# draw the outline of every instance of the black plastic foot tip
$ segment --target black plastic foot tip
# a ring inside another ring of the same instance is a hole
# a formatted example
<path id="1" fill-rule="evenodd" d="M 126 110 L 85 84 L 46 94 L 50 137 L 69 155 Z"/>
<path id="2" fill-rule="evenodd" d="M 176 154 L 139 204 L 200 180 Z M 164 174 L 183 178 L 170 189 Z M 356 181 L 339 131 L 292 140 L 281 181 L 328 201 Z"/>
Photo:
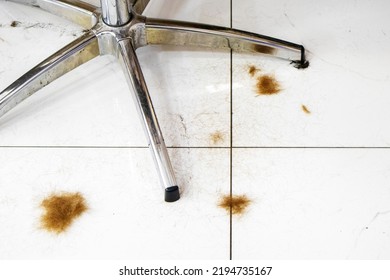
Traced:
<path id="1" fill-rule="evenodd" d="M 304 46 L 300 46 L 301 52 L 301 58 L 302 59 L 298 60 L 291 61 L 291 64 L 293 64 L 295 68 L 300 69 L 304 69 L 308 67 L 310 63 L 309 62 L 306 58 L 305 51 L 306 53 Z"/>
<path id="2" fill-rule="evenodd" d="M 298 69 L 304 69 L 308 67 L 310 63 L 308 62 L 310 61 L 305 60 L 307 61 L 292 61 L 291 64 L 293 64 L 294 67 Z"/>
<path id="3" fill-rule="evenodd" d="M 168 202 L 174 202 L 180 199 L 180 195 L 178 186 L 173 186 L 165 189 L 165 201 Z"/>

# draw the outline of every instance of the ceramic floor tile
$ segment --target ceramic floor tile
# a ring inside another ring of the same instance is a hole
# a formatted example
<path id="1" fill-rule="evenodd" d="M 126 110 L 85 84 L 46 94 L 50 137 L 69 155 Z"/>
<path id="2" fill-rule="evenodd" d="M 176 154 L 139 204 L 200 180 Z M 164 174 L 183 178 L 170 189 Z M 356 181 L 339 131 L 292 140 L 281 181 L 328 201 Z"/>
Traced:
<path id="1" fill-rule="evenodd" d="M 145 148 L 121 149 L 65 149 L 1 148 L 0 158 L 2 162 L 6 162 L 0 170 L 0 259 L 64 258 L 125 259 L 229 259 L 229 215 L 217 207 L 219 195 L 229 193 L 229 151 L 225 149 L 173 149 L 169 150 L 179 183 L 183 188 L 181 200 L 171 204 L 163 202 L 163 192 L 158 183 L 149 151 Z M 42 211 L 39 206 L 43 198 L 50 194 L 64 192 L 81 192 L 89 205 L 89 210 L 84 214 L 65 232 L 58 235 L 41 230 L 39 221 Z"/>
<path id="2" fill-rule="evenodd" d="M 230 52 L 198 48 L 164 46 L 153 46 L 138 50 L 140 60 L 148 85 L 165 139 L 168 146 L 217 146 L 228 147 L 230 143 Z M 225 0 L 213 1 L 206 0 L 200 1 L 176 1 L 151 1 L 145 12 L 145 16 L 178 20 L 198 22 L 217 25 L 229 26 L 230 20 L 230 2 Z"/>
<path id="3" fill-rule="evenodd" d="M 380 149 L 235 149 L 233 156 L 233 194 L 238 195 L 245 194 L 253 201 L 246 213 L 233 219 L 233 259 L 389 259 L 390 245 L 390 203 L 390 189 L 389 185 L 390 171 L 390 151 Z"/>
<path id="4" fill-rule="evenodd" d="M 134 107 L 132 97 L 119 66 L 114 60 L 108 57 L 101 57 L 91 61 L 52 83 L 24 102 L 1 119 L 0 145 L 7 146 L 147 146 L 146 141 Z M 230 142 L 230 53 L 194 48 L 162 47 L 154 46 L 138 49 L 138 53 L 164 136 L 168 146 L 228 146 Z M 0 56 L 3 62 L 0 71 L 0 88 L 2 89 L 34 65 L 81 33 L 81 29 L 53 16 L 46 19 L 47 13 L 18 4 L 1 1 Z M 167 10 L 167 1 L 151 1 L 145 14 L 149 16 L 225 25 L 229 24 L 229 1 L 220 1 L 192 1 L 171 3 L 176 9 Z M 13 20 L 21 22 L 16 28 L 9 25 Z M 41 18 L 45 18 L 46 25 L 35 25 L 40 22 Z"/>
<path id="5" fill-rule="evenodd" d="M 188 48 L 149 47 L 138 51 L 148 85 L 165 139 L 168 146 L 198 146 L 209 147 L 218 146 L 227 147 L 230 143 L 230 92 L 229 88 L 230 80 L 230 60 L 228 52 L 218 52 L 210 50 L 204 51 L 197 49 L 188 50 Z"/>
<path id="6" fill-rule="evenodd" d="M 390 81 L 388 66 L 390 55 L 386 50 L 390 48 L 390 27 L 386 11 L 390 8 L 389 3 L 385 1 L 372 2 L 368 1 L 345 1 L 341 4 L 335 1 L 321 1 L 321 3 L 304 0 L 294 1 L 246 1 L 233 1 L 233 27 L 267 35 L 302 44 L 307 48 L 310 67 L 304 70 L 296 70 L 285 61 L 268 57 L 238 54 L 234 55 L 233 68 L 234 146 L 387 146 L 390 142 L 390 130 L 387 125 L 390 114 L 387 104 Z M 256 94 L 256 78 L 263 75 L 273 75 L 283 90 L 278 94 L 267 96 Z M 261 69 L 252 79 L 248 73 L 249 64 Z M 311 113 L 303 112 L 303 104 Z"/>
<path id="7" fill-rule="evenodd" d="M 168 149 L 183 198 L 169 205 L 163 201 L 163 194 L 124 75 L 112 57 L 99 57 L 56 80 L 0 119 L 0 160 L 5 163 L 0 170 L 0 259 L 55 259 L 59 258 L 132 259 L 228 259 L 232 248 L 233 259 L 389 259 L 390 190 L 388 186 L 390 159 L 390 130 L 386 126 L 390 115 L 387 104 L 390 75 L 387 69 L 390 59 L 390 30 L 387 12 L 390 4 L 385 1 L 330 1 L 242 0 L 151 0 L 145 12 L 145 16 L 228 26 L 250 31 L 305 45 L 310 65 L 306 70 L 297 70 L 286 61 L 266 56 L 235 53 L 231 62 L 230 52 L 205 49 L 167 46 L 148 46 L 137 51 L 167 145 L 177 147 Z M 52 53 L 82 34 L 82 29 L 64 20 L 33 8 L 0 0 L 0 90 Z M 85 197 L 90 208 L 68 231 L 57 236 L 40 229 L 41 200 L 49 194 L 62 191 L 80 191 Z M 232 218 L 232 240 L 230 240 L 230 216 L 217 205 L 221 196 L 229 194 L 231 187 L 234 195 L 245 194 L 251 201 L 245 212 Z M 257 77 L 271 74 L 281 85 L 281 93 L 267 97 L 256 93 Z M 285 149 L 293 146 L 335 146 L 339 149 Z M 340 149 L 347 146 L 382 147 L 373 149 Z M 252 78 L 248 71 L 254 65 L 258 70 Z M 232 138 L 235 149 L 229 149 Z M 87 0 L 98 5 L 100 0 Z"/>
<path id="8" fill-rule="evenodd" d="M 230 0 L 200 0 L 196 1 L 190 0 L 185 1 L 179 0 L 151 0 L 143 14 L 149 17 L 171 19 L 185 21 L 192 21 L 200 23 L 204 23 L 225 26 L 229 26 L 230 22 Z"/>

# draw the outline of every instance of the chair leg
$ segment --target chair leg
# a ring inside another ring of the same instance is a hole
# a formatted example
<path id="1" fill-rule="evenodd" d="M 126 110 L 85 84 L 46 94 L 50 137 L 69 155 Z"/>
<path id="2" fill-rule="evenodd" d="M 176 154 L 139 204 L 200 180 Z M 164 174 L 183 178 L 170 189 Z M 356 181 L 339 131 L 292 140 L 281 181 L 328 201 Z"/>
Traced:
<path id="1" fill-rule="evenodd" d="M 140 15 L 141 15 L 150 1 L 151 0 L 130 0 L 130 3 L 133 8 L 134 12 Z"/>
<path id="2" fill-rule="evenodd" d="M 79 0 L 10 0 L 38 7 L 49 12 L 66 18 L 86 28 L 88 32 L 42 62 L 24 75 L 0 93 L 0 117 L 18 104 L 49 83 L 80 65 L 101 54 L 112 54 L 118 57 L 130 87 L 132 87 L 134 100 L 145 131 L 161 183 L 165 190 L 165 201 L 172 202 L 178 200 L 180 195 L 170 160 L 147 87 L 135 52 L 136 48 L 150 44 L 165 44 L 187 46 L 196 46 L 265 54 L 289 60 L 298 68 L 306 68 L 309 64 L 305 57 L 305 50 L 303 46 L 267 36 L 229 28 L 204 24 L 160 19 L 147 18 L 140 16 L 148 4 L 150 0 L 121 0 L 105 2 L 101 9 Z M 116 22 L 116 18 L 123 13 L 123 9 L 115 10 L 119 6 L 115 3 L 122 3 L 129 14 L 125 16 L 124 20 Z M 110 17 L 116 25 L 101 18 L 102 14 Z"/>
<path id="3" fill-rule="evenodd" d="M 143 125 L 148 142 L 159 176 L 161 183 L 165 190 L 165 201 L 170 202 L 174 202 L 180 198 L 179 190 L 175 178 L 174 173 L 164 141 L 154 110 L 153 106 L 141 68 L 133 46 L 132 47 L 131 39 L 126 39 L 119 41 L 119 47 L 118 54 L 119 60 L 124 71 L 129 85 L 133 88 L 133 95 L 136 106 Z"/>
<path id="4" fill-rule="evenodd" d="M 63 48 L 36 66 L 18 79 L 0 93 L 0 117 L 24 100 L 35 93 L 37 91 L 63 75 L 99 55 L 99 49 L 97 39 L 93 32 L 88 32 Z"/>
<path id="5" fill-rule="evenodd" d="M 292 61 L 297 68 L 305 68 L 309 65 L 305 58 L 305 50 L 303 46 L 267 36 L 229 28 L 204 24 L 151 18 L 147 18 L 145 27 L 146 31 L 146 38 L 147 44 L 164 44 L 186 46 L 196 46 L 212 48 L 227 49 L 231 49 L 238 52 L 244 52 L 261 53 L 274 56 Z"/>

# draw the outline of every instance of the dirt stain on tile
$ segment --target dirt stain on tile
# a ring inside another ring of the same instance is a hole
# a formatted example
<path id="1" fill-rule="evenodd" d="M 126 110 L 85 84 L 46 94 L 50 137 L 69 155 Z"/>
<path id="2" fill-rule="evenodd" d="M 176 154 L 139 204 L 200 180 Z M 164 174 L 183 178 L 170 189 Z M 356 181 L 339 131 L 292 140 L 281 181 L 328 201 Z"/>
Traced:
<path id="1" fill-rule="evenodd" d="M 271 95 L 279 93 L 281 91 L 281 87 L 280 84 L 273 75 L 262 75 L 257 78 L 256 88 L 257 90 L 257 94 L 260 95 Z"/>
<path id="2" fill-rule="evenodd" d="M 271 54 L 271 55 L 275 53 L 275 48 L 269 46 L 261 45 L 255 45 L 253 48 L 254 51 L 257 52 L 267 54 Z"/>
<path id="3" fill-rule="evenodd" d="M 311 114 L 311 111 L 306 107 L 308 106 L 302 105 L 301 108 L 303 112 L 307 114 Z"/>
<path id="4" fill-rule="evenodd" d="M 241 215 L 245 213 L 246 209 L 251 203 L 252 201 L 245 195 L 235 195 L 231 196 L 230 194 L 228 195 L 223 195 L 220 199 L 218 205 L 219 207 L 225 209 L 229 214 L 231 210 L 232 215 Z"/>
<path id="5" fill-rule="evenodd" d="M 224 134 L 222 132 L 218 131 L 215 132 L 210 135 L 210 139 L 211 143 L 215 145 L 218 144 L 223 143 L 224 139 Z"/>
<path id="6" fill-rule="evenodd" d="M 41 206 L 45 211 L 41 218 L 41 225 L 45 230 L 59 234 L 65 231 L 69 228 L 76 218 L 80 217 L 88 208 L 88 207 L 84 198 L 81 194 L 77 192 L 78 193 L 67 193 L 53 194 L 46 198 L 42 201 Z"/>

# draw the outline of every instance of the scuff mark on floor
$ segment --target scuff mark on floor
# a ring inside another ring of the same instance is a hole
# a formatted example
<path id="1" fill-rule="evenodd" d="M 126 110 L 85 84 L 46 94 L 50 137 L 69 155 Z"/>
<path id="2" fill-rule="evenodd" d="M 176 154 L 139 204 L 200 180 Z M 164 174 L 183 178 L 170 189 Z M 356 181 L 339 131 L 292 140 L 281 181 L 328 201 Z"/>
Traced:
<path id="1" fill-rule="evenodd" d="M 33 22 L 22 22 L 14 20 L 9 25 L 9 27 L 16 28 L 22 28 L 26 30 L 29 29 L 47 29 L 52 30 L 56 32 L 59 32 L 61 36 L 65 34 L 75 36 L 79 36 L 77 35 L 82 34 L 82 31 L 77 28 L 73 28 L 72 30 L 68 30 L 67 28 L 55 25 L 51 23 Z"/>
<path id="2" fill-rule="evenodd" d="M 187 135 L 187 128 L 185 123 L 184 120 L 183 116 L 179 114 L 178 116 L 180 120 L 180 122 L 184 130 L 185 135 Z"/>
<path id="3" fill-rule="evenodd" d="M 291 26 L 295 28 L 295 24 L 293 24 L 293 23 L 289 17 L 286 12 L 284 14 L 288 21 Z"/>
<path id="4" fill-rule="evenodd" d="M 362 78 L 373 81 L 385 82 L 389 80 L 389 76 L 387 75 L 386 74 L 386 78 L 381 78 L 371 77 L 365 74 L 355 70 L 351 68 L 349 68 L 343 65 L 330 61 L 327 60 L 313 53 L 311 53 L 312 56 L 317 58 L 323 62 L 329 65 L 334 66 L 338 68 L 349 72 Z"/>
<path id="5" fill-rule="evenodd" d="M 388 211 L 377 212 L 370 222 L 369 222 L 368 226 L 372 224 L 379 216 L 383 215 L 390 214 L 390 210 L 386 210 Z"/>
<path id="6" fill-rule="evenodd" d="M 385 215 L 390 214 L 390 210 L 386 210 L 386 211 L 377 212 L 368 224 L 368 225 L 365 226 L 360 230 L 355 239 L 354 245 L 353 246 L 348 254 L 347 259 L 349 259 L 352 253 L 357 247 L 362 234 L 367 230 L 368 230 L 371 225 L 375 220 L 382 215 Z"/>

